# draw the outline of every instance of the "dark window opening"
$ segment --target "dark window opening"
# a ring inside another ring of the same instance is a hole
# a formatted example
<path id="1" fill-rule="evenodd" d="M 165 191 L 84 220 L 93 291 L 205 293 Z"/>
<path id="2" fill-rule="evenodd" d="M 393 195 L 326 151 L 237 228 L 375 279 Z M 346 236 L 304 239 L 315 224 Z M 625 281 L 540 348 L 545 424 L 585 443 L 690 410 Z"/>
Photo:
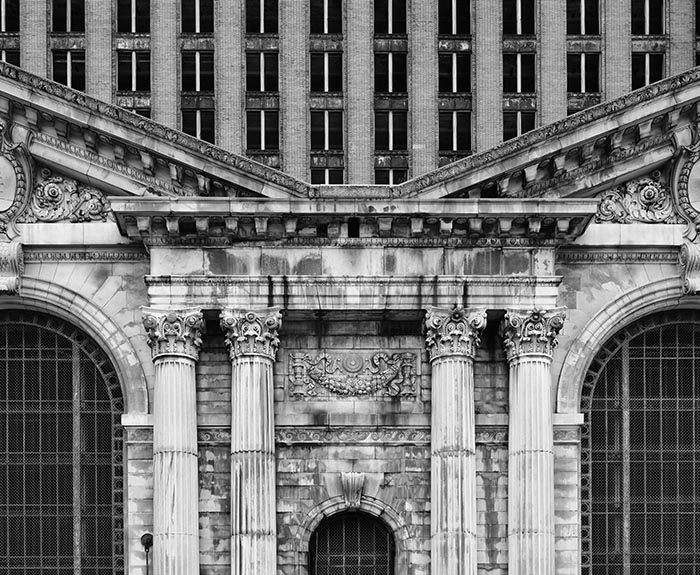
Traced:
<path id="1" fill-rule="evenodd" d="M 278 34 L 278 0 L 264 0 L 262 3 L 262 14 L 261 11 L 261 0 L 246 0 L 246 12 L 245 16 L 246 26 L 246 33 L 251 34 L 257 34 L 261 33 L 274 34 Z"/>
<path id="2" fill-rule="evenodd" d="M 181 12 L 182 24 L 182 33 L 193 33 L 210 34 L 214 32 L 214 13 L 213 0 L 182 0 Z"/>
<path id="3" fill-rule="evenodd" d="M 439 14 L 438 30 L 440 35 L 467 35 L 471 33 L 470 27 L 471 19 L 470 0 L 439 0 L 438 10 Z"/>
<path id="4" fill-rule="evenodd" d="M 534 0 L 503 0 L 503 33 L 509 35 L 531 35 L 535 33 L 535 11 Z"/>
<path id="5" fill-rule="evenodd" d="M 0 54 L 2 61 L 16 66 L 20 66 L 20 50 L 3 50 Z"/>
<path id="6" fill-rule="evenodd" d="M 247 150 L 279 150 L 279 115 L 277 110 L 251 110 L 246 113 L 246 126 Z"/>
<path id="7" fill-rule="evenodd" d="M 405 151 L 407 148 L 407 113 L 396 111 L 375 111 L 375 149 L 389 151 L 396 150 Z"/>
<path id="8" fill-rule="evenodd" d="M 471 150 L 471 114 L 466 111 L 439 112 L 439 151 L 456 151 L 465 152 Z"/>
<path id="9" fill-rule="evenodd" d="M 531 53 L 508 53 L 503 55 L 503 89 L 504 93 L 531 93 L 535 92 L 535 55 Z"/>
<path id="10" fill-rule="evenodd" d="M 310 58 L 310 84 L 311 92 L 341 92 L 343 89 L 343 76 L 342 53 L 338 52 L 331 53 L 325 52 L 323 53 L 311 53 Z"/>
<path id="11" fill-rule="evenodd" d="M 52 55 L 53 69 L 53 80 L 72 88 L 81 91 L 85 89 L 85 55 L 84 51 L 77 51 L 55 50 Z"/>
<path id="12" fill-rule="evenodd" d="M 150 0 L 136 0 L 132 5 L 132 0 L 118 0 L 117 11 L 117 33 L 148 33 L 150 30 Z"/>
<path id="13" fill-rule="evenodd" d="M 599 54 L 595 53 L 589 53 L 579 54 L 569 53 L 567 56 L 567 92 L 584 93 L 599 92 Z"/>
<path id="14" fill-rule="evenodd" d="M 406 34 L 406 0 L 375 0 L 374 9 L 374 30 L 375 34 Z"/>
<path id="15" fill-rule="evenodd" d="M 278 91 L 278 52 L 248 52 L 246 55 L 246 91 L 274 92 Z"/>
<path id="16" fill-rule="evenodd" d="M 654 82 L 661 80 L 664 76 L 664 53 L 632 53 L 632 89 L 637 89 Z"/>
<path id="17" fill-rule="evenodd" d="M 1 17 L 1 27 L 0 31 L 5 32 L 19 32 L 20 16 L 20 0 L 5 0 L 3 7 L 5 8 L 0 15 Z"/>
<path id="18" fill-rule="evenodd" d="M 150 52 L 141 52 L 119 51 L 117 55 L 118 61 L 118 84 L 117 89 L 120 91 L 150 91 Z"/>
<path id="19" fill-rule="evenodd" d="M 517 137 L 534 129 L 535 127 L 535 111 L 509 111 L 503 113 L 503 137 L 504 141 Z"/>
<path id="20" fill-rule="evenodd" d="M 439 53 L 439 92 L 449 93 L 471 92 L 471 56 L 467 53 Z"/>
<path id="21" fill-rule="evenodd" d="M 407 91 L 407 62 L 406 53 L 398 52 L 391 52 L 387 53 L 375 53 L 375 92 L 404 93 Z"/>
<path id="22" fill-rule="evenodd" d="M 310 34 L 342 34 L 343 9 L 342 0 L 311 0 L 310 7 Z"/>
<path id="23" fill-rule="evenodd" d="M 214 56 L 213 52 L 198 52 L 184 51 L 182 55 L 182 91 L 189 92 L 214 91 Z"/>
<path id="24" fill-rule="evenodd" d="M 632 0 L 631 12 L 632 22 L 632 34 L 639 35 L 660 35 L 664 34 L 664 4 L 663 0 Z"/>
<path id="25" fill-rule="evenodd" d="M 182 131 L 197 138 L 211 143 L 215 143 L 215 117 L 214 110 L 182 110 Z"/>
<path id="26" fill-rule="evenodd" d="M 598 0 L 567 0 L 567 34 L 572 35 L 599 35 L 599 15 Z M 583 14 L 582 11 L 582 4 L 583 6 Z"/>
<path id="27" fill-rule="evenodd" d="M 343 115 L 342 111 L 311 111 L 311 127 L 310 142 L 311 150 L 343 150 Z"/>
<path id="28" fill-rule="evenodd" d="M 85 7 L 84 0 L 53 0 L 52 21 L 52 30 L 55 32 L 84 32 L 85 26 Z"/>

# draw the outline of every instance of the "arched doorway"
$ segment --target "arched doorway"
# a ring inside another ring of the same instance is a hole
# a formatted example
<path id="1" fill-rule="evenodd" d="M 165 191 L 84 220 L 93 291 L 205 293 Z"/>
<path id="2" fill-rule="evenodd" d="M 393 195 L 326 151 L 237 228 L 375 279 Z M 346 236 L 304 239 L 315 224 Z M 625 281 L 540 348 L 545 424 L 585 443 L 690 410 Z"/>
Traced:
<path id="1" fill-rule="evenodd" d="M 54 317 L 30 311 L 0 311 L 0 510 L 0 571 L 9 575 L 42 574 L 119 575 L 123 573 L 123 450 L 120 417 L 123 410 L 122 392 L 112 364 L 95 342 L 80 329 Z"/>
<path id="2" fill-rule="evenodd" d="M 700 524 L 697 519 L 700 509 L 700 312 L 679 310 L 649 316 L 624 328 L 606 342 L 592 363 L 585 378 L 581 406 L 585 419 L 582 437 L 582 571 L 583 575 L 695 573 L 700 570 Z"/>

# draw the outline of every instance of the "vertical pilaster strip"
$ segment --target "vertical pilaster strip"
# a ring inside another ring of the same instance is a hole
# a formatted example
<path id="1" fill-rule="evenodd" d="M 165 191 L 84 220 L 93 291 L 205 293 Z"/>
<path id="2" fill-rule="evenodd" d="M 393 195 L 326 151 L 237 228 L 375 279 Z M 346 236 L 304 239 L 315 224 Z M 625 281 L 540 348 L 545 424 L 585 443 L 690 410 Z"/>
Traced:
<path id="1" fill-rule="evenodd" d="M 347 184 L 361 184 L 373 181 L 373 157 L 374 137 L 372 112 L 373 108 L 373 34 L 372 18 L 367 16 L 373 14 L 373 0 L 347 0 L 347 16 L 346 49 L 344 54 L 347 78 L 347 118 L 345 123 L 347 135 Z"/>
<path id="2" fill-rule="evenodd" d="M 244 2 L 224 2 L 214 2 L 215 17 L 214 22 L 214 32 L 216 49 L 214 54 L 215 62 L 216 116 L 216 142 L 218 146 L 237 154 L 243 154 L 243 137 L 244 133 L 243 118 L 244 66 L 243 53 L 244 33 L 243 10 Z"/>
<path id="3" fill-rule="evenodd" d="M 153 555 L 155 575 L 191 575 L 199 572 L 198 475 L 195 362 L 198 358 L 204 324 L 200 309 L 164 310 L 142 308 L 144 325 L 152 351 L 155 374 L 153 409 L 154 417 L 153 454 L 154 472 L 154 536 Z"/>
<path id="4" fill-rule="evenodd" d="M 474 97 L 473 104 L 474 133 L 476 137 L 476 147 L 475 151 L 479 152 L 494 147 L 502 141 L 503 133 L 503 106 L 502 83 L 503 70 L 502 39 L 503 21 L 502 2 L 490 0 L 474 0 L 474 27 L 473 34 L 474 42 L 473 57 L 475 61 L 474 70 L 473 93 Z"/>
<path id="5" fill-rule="evenodd" d="M 668 55 L 669 64 L 668 71 L 670 75 L 679 74 L 695 65 L 695 26 L 695 2 L 691 0 L 675 0 L 665 3 L 669 12 L 668 17 L 669 50 Z"/>
<path id="6" fill-rule="evenodd" d="M 232 364 L 231 496 L 231 575 L 276 575 L 276 517 L 275 472 L 273 364 L 279 343 L 278 331 L 281 326 L 281 312 L 277 309 L 246 311 L 226 309 L 221 312 L 221 326 L 225 333 Z"/>
<path id="7" fill-rule="evenodd" d="M 94 0 L 85 4 L 85 41 L 86 53 L 85 57 L 86 71 L 86 90 L 88 94 L 103 101 L 112 102 L 112 57 L 113 53 L 112 44 L 112 29 L 113 21 L 111 0 Z"/>
<path id="8" fill-rule="evenodd" d="M 44 77 L 48 76 L 48 53 L 47 40 L 49 27 L 48 18 L 49 11 L 48 6 L 50 0 L 34 0 L 29 2 L 22 2 L 20 13 L 20 63 L 23 69 L 31 73 Z"/>
<path id="9" fill-rule="evenodd" d="M 150 2 L 151 10 L 151 69 L 152 117 L 155 121 L 172 128 L 178 128 L 179 71 L 181 59 L 177 44 L 179 5 L 178 0 L 159 0 Z"/>
<path id="10" fill-rule="evenodd" d="M 410 31 L 409 37 L 411 59 L 411 76 L 413 80 L 409 86 L 409 110 L 411 121 L 412 177 L 418 176 L 438 168 L 438 58 L 436 41 L 438 28 L 437 2 L 418 2 L 407 3 L 410 7 L 409 21 Z"/>
<path id="11" fill-rule="evenodd" d="M 559 0 L 539 0 L 539 61 L 540 65 L 537 81 L 538 85 L 537 89 L 539 116 L 539 125 L 546 125 L 565 117 L 567 112 L 566 14 L 566 3 Z"/>
<path id="12" fill-rule="evenodd" d="M 441 575 L 477 575 L 476 506 L 476 476 L 473 361 L 486 320 L 486 310 L 467 310 L 456 306 L 453 310 L 430 308 L 426 316 L 426 343 L 432 368 L 431 423 L 431 571 Z"/>
<path id="13" fill-rule="evenodd" d="M 307 112 L 307 106 L 309 91 L 306 48 L 309 28 L 308 2 L 294 1 L 281 1 L 279 5 L 280 61 L 280 105 L 280 117 L 282 168 L 289 175 L 305 181 L 309 180 L 309 150 Z M 287 74 L 283 71 L 295 71 Z"/>
<path id="14" fill-rule="evenodd" d="M 603 88 L 605 100 L 610 100 L 621 96 L 631 90 L 631 0 L 618 0 L 600 3 L 604 12 L 602 17 L 604 45 L 604 83 Z"/>
<path id="15" fill-rule="evenodd" d="M 551 385 L 551 371 L 552 353 L 565 318 L 564 309 L 560 308 L 546 312 L 537 310 L 525 312 L 510 310 L 506 313 L 502 327 L 506 356 L 510 366 L 509 395 L 509 422 L 508 499 L 509 575 L 554 575 L 554 487 Z"/>

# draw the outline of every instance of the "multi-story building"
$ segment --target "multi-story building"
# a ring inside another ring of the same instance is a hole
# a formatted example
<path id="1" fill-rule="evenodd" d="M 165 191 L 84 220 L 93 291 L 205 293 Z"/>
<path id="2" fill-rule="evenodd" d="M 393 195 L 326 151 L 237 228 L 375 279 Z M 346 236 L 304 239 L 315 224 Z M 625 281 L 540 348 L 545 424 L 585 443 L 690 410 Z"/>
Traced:
<path id="1" fill-rule="evenodd" d="M 700 71 L 691 68 L 696 50 L 696 3 L 685 0 L 373 0 L 85 0 L 0 0 L 0 48 L 7 63 L 0 63 L 0 572 L 10 575 L 679 575 L 700 573 Z"/>

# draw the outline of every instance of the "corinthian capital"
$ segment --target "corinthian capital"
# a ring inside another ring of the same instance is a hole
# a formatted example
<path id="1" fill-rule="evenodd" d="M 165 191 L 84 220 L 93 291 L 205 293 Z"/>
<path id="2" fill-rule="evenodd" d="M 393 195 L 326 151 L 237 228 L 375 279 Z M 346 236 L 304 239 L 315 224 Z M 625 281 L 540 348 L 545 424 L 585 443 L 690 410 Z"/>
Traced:
<path id="1" fill-rule="evenodd" d="M 480 342 L 480 336 L 486 324 L 486 310 L 467 310 L 462 307 L 456 306 L 451 310 L 436 308 L 428 308 L 426 315 L 426 346 L 428 350 L 431 362 L 440 357 L 452 355 L 460 355 L 474 358 L 478 346 Z"/>
<path id="2" fill-rule="evenodd" d="M 503 338 L 505 352 L 508 362 L 527 354 L 544 354 L 551 357 L 557 344 L 557 335 L 563 326 L 566 315 L 564 307 L 550 310 L 532 310 L 528 311 L 508 310 L 504 318 L 501 331 Z"/>
<path id="3" fill-rule="evenodd" d="M 279 343 L 278 331 L 281 326 L 281 314 L 279 309 L 275 308 L 245 311 L 242 310 L 224 309 L 220 315 L 220 324 L 226 335 L 226 343 L 229 349 L 231 359 L 245 355 L 258 355 L 267 357 L 274 362 Z"/>
<path id="4" fill-rule="evenodd" d="M 204 330 L 204 321 L 200 308 L 192 308 L 177 310 L 163 310 L 151 308 L 142 308 L 143 318 L 143 324 L 147 332 L 148 343 L 152 350 L 152 359 L 162 355 L 184 355 L 196 360 L 198 359 L 201 342 L 201 336 Z"/>

